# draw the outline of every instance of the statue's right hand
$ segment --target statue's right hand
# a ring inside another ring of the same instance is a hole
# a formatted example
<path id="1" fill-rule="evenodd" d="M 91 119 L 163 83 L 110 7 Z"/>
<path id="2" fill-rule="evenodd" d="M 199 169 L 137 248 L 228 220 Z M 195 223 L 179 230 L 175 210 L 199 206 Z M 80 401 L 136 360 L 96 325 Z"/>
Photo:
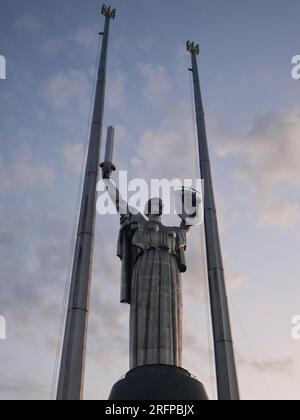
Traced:
<path id="1" fill-rule="evenodd" d="M 112 175 L 112 174 L 116 169 L 115 165 L 114 165 L 110 162 L 102 162 L 100 166 L 102 170 L 102 178 L 105 179 L 110 179 Z"/>

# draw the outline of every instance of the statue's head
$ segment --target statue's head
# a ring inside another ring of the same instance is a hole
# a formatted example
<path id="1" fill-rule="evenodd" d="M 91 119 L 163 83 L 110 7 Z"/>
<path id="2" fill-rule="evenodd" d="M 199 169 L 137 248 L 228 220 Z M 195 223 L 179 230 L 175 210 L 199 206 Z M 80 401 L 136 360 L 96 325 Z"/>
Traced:
<path id="1" fill-rule="evenodd" d="M 162 216 L 163 212 L 163 203 L 162 199 L 158 198 L 151 198 L 147 203 L 145 209 L 145 214 L 147 217 L 152 216 Z"/>

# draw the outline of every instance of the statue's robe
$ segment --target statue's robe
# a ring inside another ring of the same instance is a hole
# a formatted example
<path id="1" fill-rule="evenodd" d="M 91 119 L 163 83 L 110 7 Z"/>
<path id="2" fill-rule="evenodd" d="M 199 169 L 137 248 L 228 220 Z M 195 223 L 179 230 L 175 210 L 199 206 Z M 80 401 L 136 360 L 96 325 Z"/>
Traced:
<path id="1" fill-rule="evenodd" d="M 130 365 L 131 369 L 139 366 L 155 364 L 164 364 L 182 366 L 182 282 L 181 273 L 186 271 L 185 253 L 186 245 L 186 232 L 183 228 L 175 227 L 167 227 L 157 222 L 149 222 L 141 215 L 129 215 L 129 221 L 121 227 L 118 245 L 118 254 L 122 261 L 121 302 L 131 304 L 130 319 Z"/>

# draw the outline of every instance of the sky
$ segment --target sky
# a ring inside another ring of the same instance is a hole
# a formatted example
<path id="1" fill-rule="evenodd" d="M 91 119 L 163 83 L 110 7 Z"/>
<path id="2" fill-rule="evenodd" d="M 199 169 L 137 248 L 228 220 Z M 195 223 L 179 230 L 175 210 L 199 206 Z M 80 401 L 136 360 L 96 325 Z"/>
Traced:
<path id="1" fill-rule="evenodd" d="M 128 170 L 130 178 L 195 177 L 198 173 L 195 151 L 195 125 L 189 57 L 185 49 L 187 39 L 200 43 L 199 66 L 215 189 L 241 395 L 242 399 L 299 399 L 300 365 L 300 341 L 291 339 L 292 318 L 300 313 L 299 293 L 300 183 L 300 109 L 299 104 L 300 82 L 291 78 L 292 56 L 300 54 L 299 37 L 300 1 L 256 0 L 250 2 L 211 0 L 114 0 L 112 6 L 117 7 L 117 19 L 111 24 L 104 127 L 113 124 L 116 129 L 115 162 L 119 170 Z M 49 399 L 55 390 L 56 350 L 59 339 L 60 316 L 70 275 L 70 267 L 90 122 L 100 44 L 98 34 L 104 26 L 98 1 L 60 0 L 1 0 L 0 27 L 0 54 L 6 58 L 8 79 L 0 81 L 0 312 L 7 322 L 7 341 L 0 341 L 0 399 Z M 119 303 L 120 264 L 116 256 L 116 246 L 119 224 L 118 216 L 97 216 L 85 386 L 85 399 L 107 399 L 112 386 L 128 369 L 128 309 Z M 203 226 L 192 230 L 187 253 L 188 271 L 184 276 L 184 366 L 204 383 L 211 398 L 216 398 L 215 378 L 203 241 Z"/>

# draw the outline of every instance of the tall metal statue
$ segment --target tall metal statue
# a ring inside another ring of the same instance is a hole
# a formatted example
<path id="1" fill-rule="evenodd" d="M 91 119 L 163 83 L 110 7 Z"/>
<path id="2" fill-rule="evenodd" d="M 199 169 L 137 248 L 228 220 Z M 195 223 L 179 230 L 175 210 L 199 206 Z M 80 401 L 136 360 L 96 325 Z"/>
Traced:
<path id="1" fill-rule="evenodd" d="M 167 227 L 162 224 L 163 202 L 158 198 L 151 199 L 147 204 L 143 216 L 124 202 L 114 184 L 109 182 L 108 178 L 107 163 L 104 167 L 104 175 L 110 196 L 114 200 L 118 196 L 118 208 L 127 209 L 121 218 L 121 226 L 118 243 L 118 256 L 122 259 L 121 302 L 131 305 L 130 312 L 130 369 L 145 365 L 160 364 L 182 366 L 182 284 L 181 273 L 186 271 L 185 251 L 187 243 L 187 233 L 189 229 L 184 217 L 180 227 Z"/>
<path id="2" fill-rule="evenodd" d="M 182 386 L 192 387 L 194 391 L 191 395 L 198 399 L 205 399 L 206 395 L 200 383 L 191 378 L 189 374 L 182 369 L 182 358 L 183 330 L 182 326 L 183 316 L 182 275 L 187 269 L 185 254 L 187 243 L 187 235 L 193 223 L 191 215 L 187 211 L 183 201 L 188 191 L 182 190 L 182 210 L 178 216 L 182 219 L 180 226 L 166 226 L 162 223 L 163 201 L 159 198 L 153 198 L 148 201 L 143 214 L 127 204 L 123 199 L 115 184 L 110 179 L 115 167 L 111 162 L 107 161 L 101 164 L 104 182 L 106 186 L 110 197 L 121 215 L 121 225 L 118 243 L 118 255 L 122 260 L 121 281 L 121 303 L 130 304 L 130 371 L 137 373 L 135 369 L 150 367 L 156 371 L 154 377 L 162 379 L 162 384 L 158 383 L 151 389 L 147 388 L 148 395 L 144 394 L 146 399 L 163 399 L 161 393 L 155 398 L 154 391 L 156 387 L 162 386 L 168 375 L 168 382 L 174 380 L 169 389 L 170 397 L 175 398 L 174 384 L 178 383 L 178 375 L 184 375 L 183 382 L 179 380 Z M 148 370 L 147 374 L 143 373 L 140 387 L 146 382 L 148 387 L 154 383 Z M 194 194 L 195 207 L 193 216 L 197 216 L 199 203 L 196 192 Z M 166 369 L 173 371 L 177 368 L 177 377 L 169 373 L 166 374 Z M 108 151 L 112 141 L 108 136 Z M 134 393 L 130 399 L 138 398 Z M 159 377 L 162 371 L 164 378 Z"/>

